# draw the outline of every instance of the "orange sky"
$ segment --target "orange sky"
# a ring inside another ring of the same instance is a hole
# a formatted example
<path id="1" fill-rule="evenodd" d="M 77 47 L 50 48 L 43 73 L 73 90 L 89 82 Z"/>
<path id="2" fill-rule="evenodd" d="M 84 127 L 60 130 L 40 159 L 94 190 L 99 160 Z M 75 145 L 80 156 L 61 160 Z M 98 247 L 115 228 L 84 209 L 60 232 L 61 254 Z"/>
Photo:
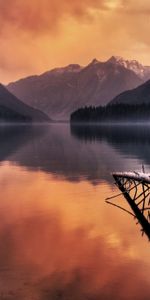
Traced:
<path id="1" fill-rule="evenodd" d="M 71 63 L 78 63 L 85 65 L 95 57 L 100 60 L 105 60 L 112 55 L 120 55 L 126 58 L 132 58 L 137 59 L 145 64 L 150 64 L 149 54 L 150 50 L 150 37 L 149 33 L 150 25 L 150 4 L 149 0 L 135 1 L 137 0 L 40 0 L 0 0 L 0 82 L 6 83 L 27 75 L 32 74 L 40 73 L 57 66 L 62 66 Z"/>

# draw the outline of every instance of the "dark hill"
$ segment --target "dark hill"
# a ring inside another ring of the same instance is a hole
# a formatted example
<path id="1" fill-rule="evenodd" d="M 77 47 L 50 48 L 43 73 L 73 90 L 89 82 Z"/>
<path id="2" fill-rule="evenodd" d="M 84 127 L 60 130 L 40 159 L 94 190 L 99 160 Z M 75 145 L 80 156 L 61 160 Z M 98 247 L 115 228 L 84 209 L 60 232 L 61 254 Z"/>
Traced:
<path id="1" fill-rule="evenodd" d="M 22 102 L 12 94 L 1 84 L 0 85 L 0 120 L 3 121 L 23 122 L 40 122 L 49 121 L 49 118 L 42 112 L 27 105 Z"/>
<path id="2" fill-rule="evenodd" d="M 126 104 L 135 105 L 139 105 L 144 103 L 145 104 L 150 104 L 150 80 L 147 81 L 147 82 L 134 89 L 127 91 L 122 93 L 116 97 L 111 101 L 110 100 L 109 105 L 118 104 Z"/>

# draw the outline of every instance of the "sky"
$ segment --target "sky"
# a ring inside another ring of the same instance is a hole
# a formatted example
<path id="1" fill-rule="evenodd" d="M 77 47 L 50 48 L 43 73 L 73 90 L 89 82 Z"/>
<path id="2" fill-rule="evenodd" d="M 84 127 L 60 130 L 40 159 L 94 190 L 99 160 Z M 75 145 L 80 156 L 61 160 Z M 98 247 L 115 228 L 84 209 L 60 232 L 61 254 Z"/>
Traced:
<path id="1" fill-rule="evenodd" d="M 60 66 L 64 66 L 73 63 L 78 63 L 82 65 L 87 65 L 94 57 L 103 62 L 111 56 L 116 55 L 122 56 L 127 59 L 136 59 L 146 65 L 150 65 L 150 37 L 149 33 L 150 27 L 150 1 L 148 0 L 52 0 L 0 0 L 0 82 L 7 83 L 32 74 L 39 74 L 47 70 Z"/>

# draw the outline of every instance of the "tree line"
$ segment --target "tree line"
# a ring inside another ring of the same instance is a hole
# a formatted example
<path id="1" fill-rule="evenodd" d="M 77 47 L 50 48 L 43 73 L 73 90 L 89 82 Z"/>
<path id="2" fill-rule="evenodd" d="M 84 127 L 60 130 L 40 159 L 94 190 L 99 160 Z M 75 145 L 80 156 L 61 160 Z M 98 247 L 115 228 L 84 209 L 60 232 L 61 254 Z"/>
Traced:
<path id="1" fill-rule="evenodd" d="M 142 121 L 150 121 L 150 104 L 143 103 L 141 104 L 115 104 L 104 106 L 100 106 L 96 107 L 92 106 L 81 108 L 78 109 L 71 114 L 70 119 L 71 122 L 85 122 L 89 123 L 95 122 L 93 123 L 100 122 L 124 122 L 131 121 L 129 122 Z"/>

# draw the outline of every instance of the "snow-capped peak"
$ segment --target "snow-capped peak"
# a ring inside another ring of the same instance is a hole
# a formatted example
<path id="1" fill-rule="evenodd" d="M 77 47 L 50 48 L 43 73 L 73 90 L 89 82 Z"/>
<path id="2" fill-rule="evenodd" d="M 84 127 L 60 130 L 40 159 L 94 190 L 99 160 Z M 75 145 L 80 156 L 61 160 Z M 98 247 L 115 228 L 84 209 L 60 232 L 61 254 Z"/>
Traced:
<path id="1" fill-rule="evenodd" d="M 146 67 L 141 64 L 136 60 L 127 60 L 123 58 L 120 56 L 113 56 L 106 62 L 117 64 L 123 66 L 123 67 L 132 71 L 142 79 L 143 79 L 148 76 L 149 78 L 150 76 L 150 68 Z"/>

